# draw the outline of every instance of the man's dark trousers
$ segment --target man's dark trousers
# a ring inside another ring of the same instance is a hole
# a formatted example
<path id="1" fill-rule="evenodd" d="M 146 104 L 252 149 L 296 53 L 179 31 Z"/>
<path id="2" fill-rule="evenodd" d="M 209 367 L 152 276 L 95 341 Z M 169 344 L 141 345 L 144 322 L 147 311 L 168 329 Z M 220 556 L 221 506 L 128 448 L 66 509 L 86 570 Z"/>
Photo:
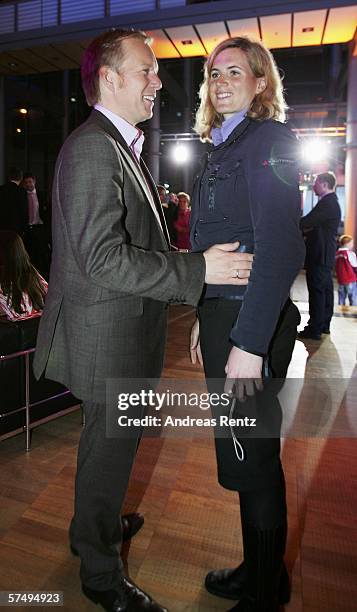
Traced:
<path id="1" fill-rule="evenodd" d="M 120 524 L 118 520 L 126 492 L 131 471 L 135 456 L 140 433 L 120 438 L 107 438 L 106 427 L 106 405 L 84 401 L 85 425 L 82 431 L 78 450 L 75 503 L 75 512 L 70 529 L 70 538 L 72 546 L 77 549 L 81 558 L 80 574 L 82 583 L 95 590 L 101 591 L 117 587 L 119 575 L 122 569 L 122 563 L 117 549 L 117 545 L 113 544 L 114 536 Z"/>
<path id="2" fill-rule="evenodd" d="M 332 271 L 330 267 L 325 265 L 315 265 L 307 268 L 306 273 L 306 278 L 309 295 L 309 314 L 310 316 L 308 325 L 311 333 L 318 335 L 329 330 L 331 320 L 333 315 L 334 303 L 334 291 L 333 286 Z"/>

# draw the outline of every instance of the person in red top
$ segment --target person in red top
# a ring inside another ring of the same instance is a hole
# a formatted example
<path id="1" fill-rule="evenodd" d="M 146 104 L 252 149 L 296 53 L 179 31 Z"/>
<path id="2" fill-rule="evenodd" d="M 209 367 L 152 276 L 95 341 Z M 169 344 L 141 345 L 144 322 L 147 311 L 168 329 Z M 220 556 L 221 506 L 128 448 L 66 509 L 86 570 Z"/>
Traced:
<path id="1" fill-rule="evenodd" d="M 178 213 L 177 218 L 174 224 L 177 234 L 175 239 L 174 244 L 179 250 L 191 250 L 190 237 L 190 197 L 187 193 L 183 192 L 179 192 L 177 195 L 178 199 Z"/>
<path id="2" fill-rule="evenodd" d="M 338 288 L 338 301 L 339 305 L 345 305 L 347 296 L 351 306 L 355 306 L 357 303 L 357 258 L 356 254 L 353 249 L 354 244 L 352 236 L 348 235 L 342 235 L 339 240 L 340 246 L 336 253 L 335 264 L 337 278 L 339 287 Z"/>

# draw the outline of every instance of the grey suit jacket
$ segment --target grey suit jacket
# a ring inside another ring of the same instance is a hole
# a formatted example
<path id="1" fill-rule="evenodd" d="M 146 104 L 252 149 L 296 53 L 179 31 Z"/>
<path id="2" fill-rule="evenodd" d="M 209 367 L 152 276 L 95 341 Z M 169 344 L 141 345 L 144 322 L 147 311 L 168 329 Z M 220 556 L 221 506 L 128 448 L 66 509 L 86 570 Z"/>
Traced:
<path id="1" fill-rule="evenodd" d="M 53 209 L 52 216 L 53 250 L 49 289 L 40 325 L 34 362 L 34 373 L 39 378 L 44 371 L 46 377 L 64 383 L 79 399 L 105 402 L 105 378 L 126 377 L 160 377 L 164 354 L 167 303 L 181 302 L 195 305 L 201 296 L 206 266 L 202 254 L 182 254 L 169 251 L 168 243 L 150 205 L 150 198 L 160 207 L 157 193 L 146 168 L 137 164 L 124 140 L 113 124 L 101 112 L 93 111 L 88 120 L 71 134 L 62 147 L 56 164 L 53 187 Z"/>

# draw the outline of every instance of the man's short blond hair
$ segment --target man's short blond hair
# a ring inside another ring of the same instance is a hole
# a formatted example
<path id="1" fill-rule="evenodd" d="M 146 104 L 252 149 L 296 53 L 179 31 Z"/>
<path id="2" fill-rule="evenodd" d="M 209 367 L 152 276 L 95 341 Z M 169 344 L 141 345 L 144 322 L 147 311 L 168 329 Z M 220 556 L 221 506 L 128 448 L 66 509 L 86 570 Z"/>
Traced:
<path id="1" fill-rule="evenodd" d="M 122 41 L 132 38 L 137 38 L 149 45 L 151 39 L 144 32 L 137 30 L 112 29 L 95 38 L 89 45 L 82 56 L 81 67 L 81 72 L 82 86 L 88 106 L 93 106 L 100 100 L 99 75 L 99 71 L 102 66 L 107 66 L 118 71 L 124 56 Z"/>

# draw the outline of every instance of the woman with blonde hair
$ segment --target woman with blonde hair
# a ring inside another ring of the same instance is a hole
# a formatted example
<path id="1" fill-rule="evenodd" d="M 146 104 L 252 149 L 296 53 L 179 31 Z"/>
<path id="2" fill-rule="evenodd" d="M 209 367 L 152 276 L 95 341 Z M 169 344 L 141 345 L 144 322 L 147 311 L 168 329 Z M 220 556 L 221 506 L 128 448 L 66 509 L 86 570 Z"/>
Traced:
<path id="1" fill-rule="evenodd" d="M 202 251 L 216 242 L 240 241 L 240 250 L 255 254 L 247 287 L 235 287 L 206 285 L 191 334 L 191 359 L 203 363 L 209 391 L 217 393 L 227 392 L 235 396 L 229 407 L 211 408 L 218 424 L 223 413 L 233 418 L 238 413 L 249 416 L 258 415 L 257 424 L 263 419 L 279 420 L 279 404 L 275 393 L 270 393 L 273 377 L 284 378 L 290 361 L 300 316 L 289 298 L 289 290 L 304 261 L 304 245 L 299 228 L 300 210 L 296 138 L 285 125 L 285 105 L 281 80 L 272 55 L 262 43 L 243 36 L 224 40 L 215 48 L 206 61 L 195 128 L 203 141 L 212 142 L 206 161 L 193 189 L 191 220 L 191 243 L 193 251 Z M 225 488 L 239 492 L 244 554 L 244 561 L 238 568 L 213 571 L 206 576 L 206 588 L 211 594 L 239 601 L 231 610 L 242 612 L 276 612 L 280 603 L 288 602 L 290 593 L 289 579 L 283 561 L 287 530 L 287 519 L 284 476 L 280 459 L 280 428 L 267 436 L 254 432 L 255 437 L 240 438 L 241 431 L 234 427 L 218 426 L 214 429 L 219 482 Z M 249 277 L 249 272 L 241 267 L 236 272 L 237 277 Z"/>

